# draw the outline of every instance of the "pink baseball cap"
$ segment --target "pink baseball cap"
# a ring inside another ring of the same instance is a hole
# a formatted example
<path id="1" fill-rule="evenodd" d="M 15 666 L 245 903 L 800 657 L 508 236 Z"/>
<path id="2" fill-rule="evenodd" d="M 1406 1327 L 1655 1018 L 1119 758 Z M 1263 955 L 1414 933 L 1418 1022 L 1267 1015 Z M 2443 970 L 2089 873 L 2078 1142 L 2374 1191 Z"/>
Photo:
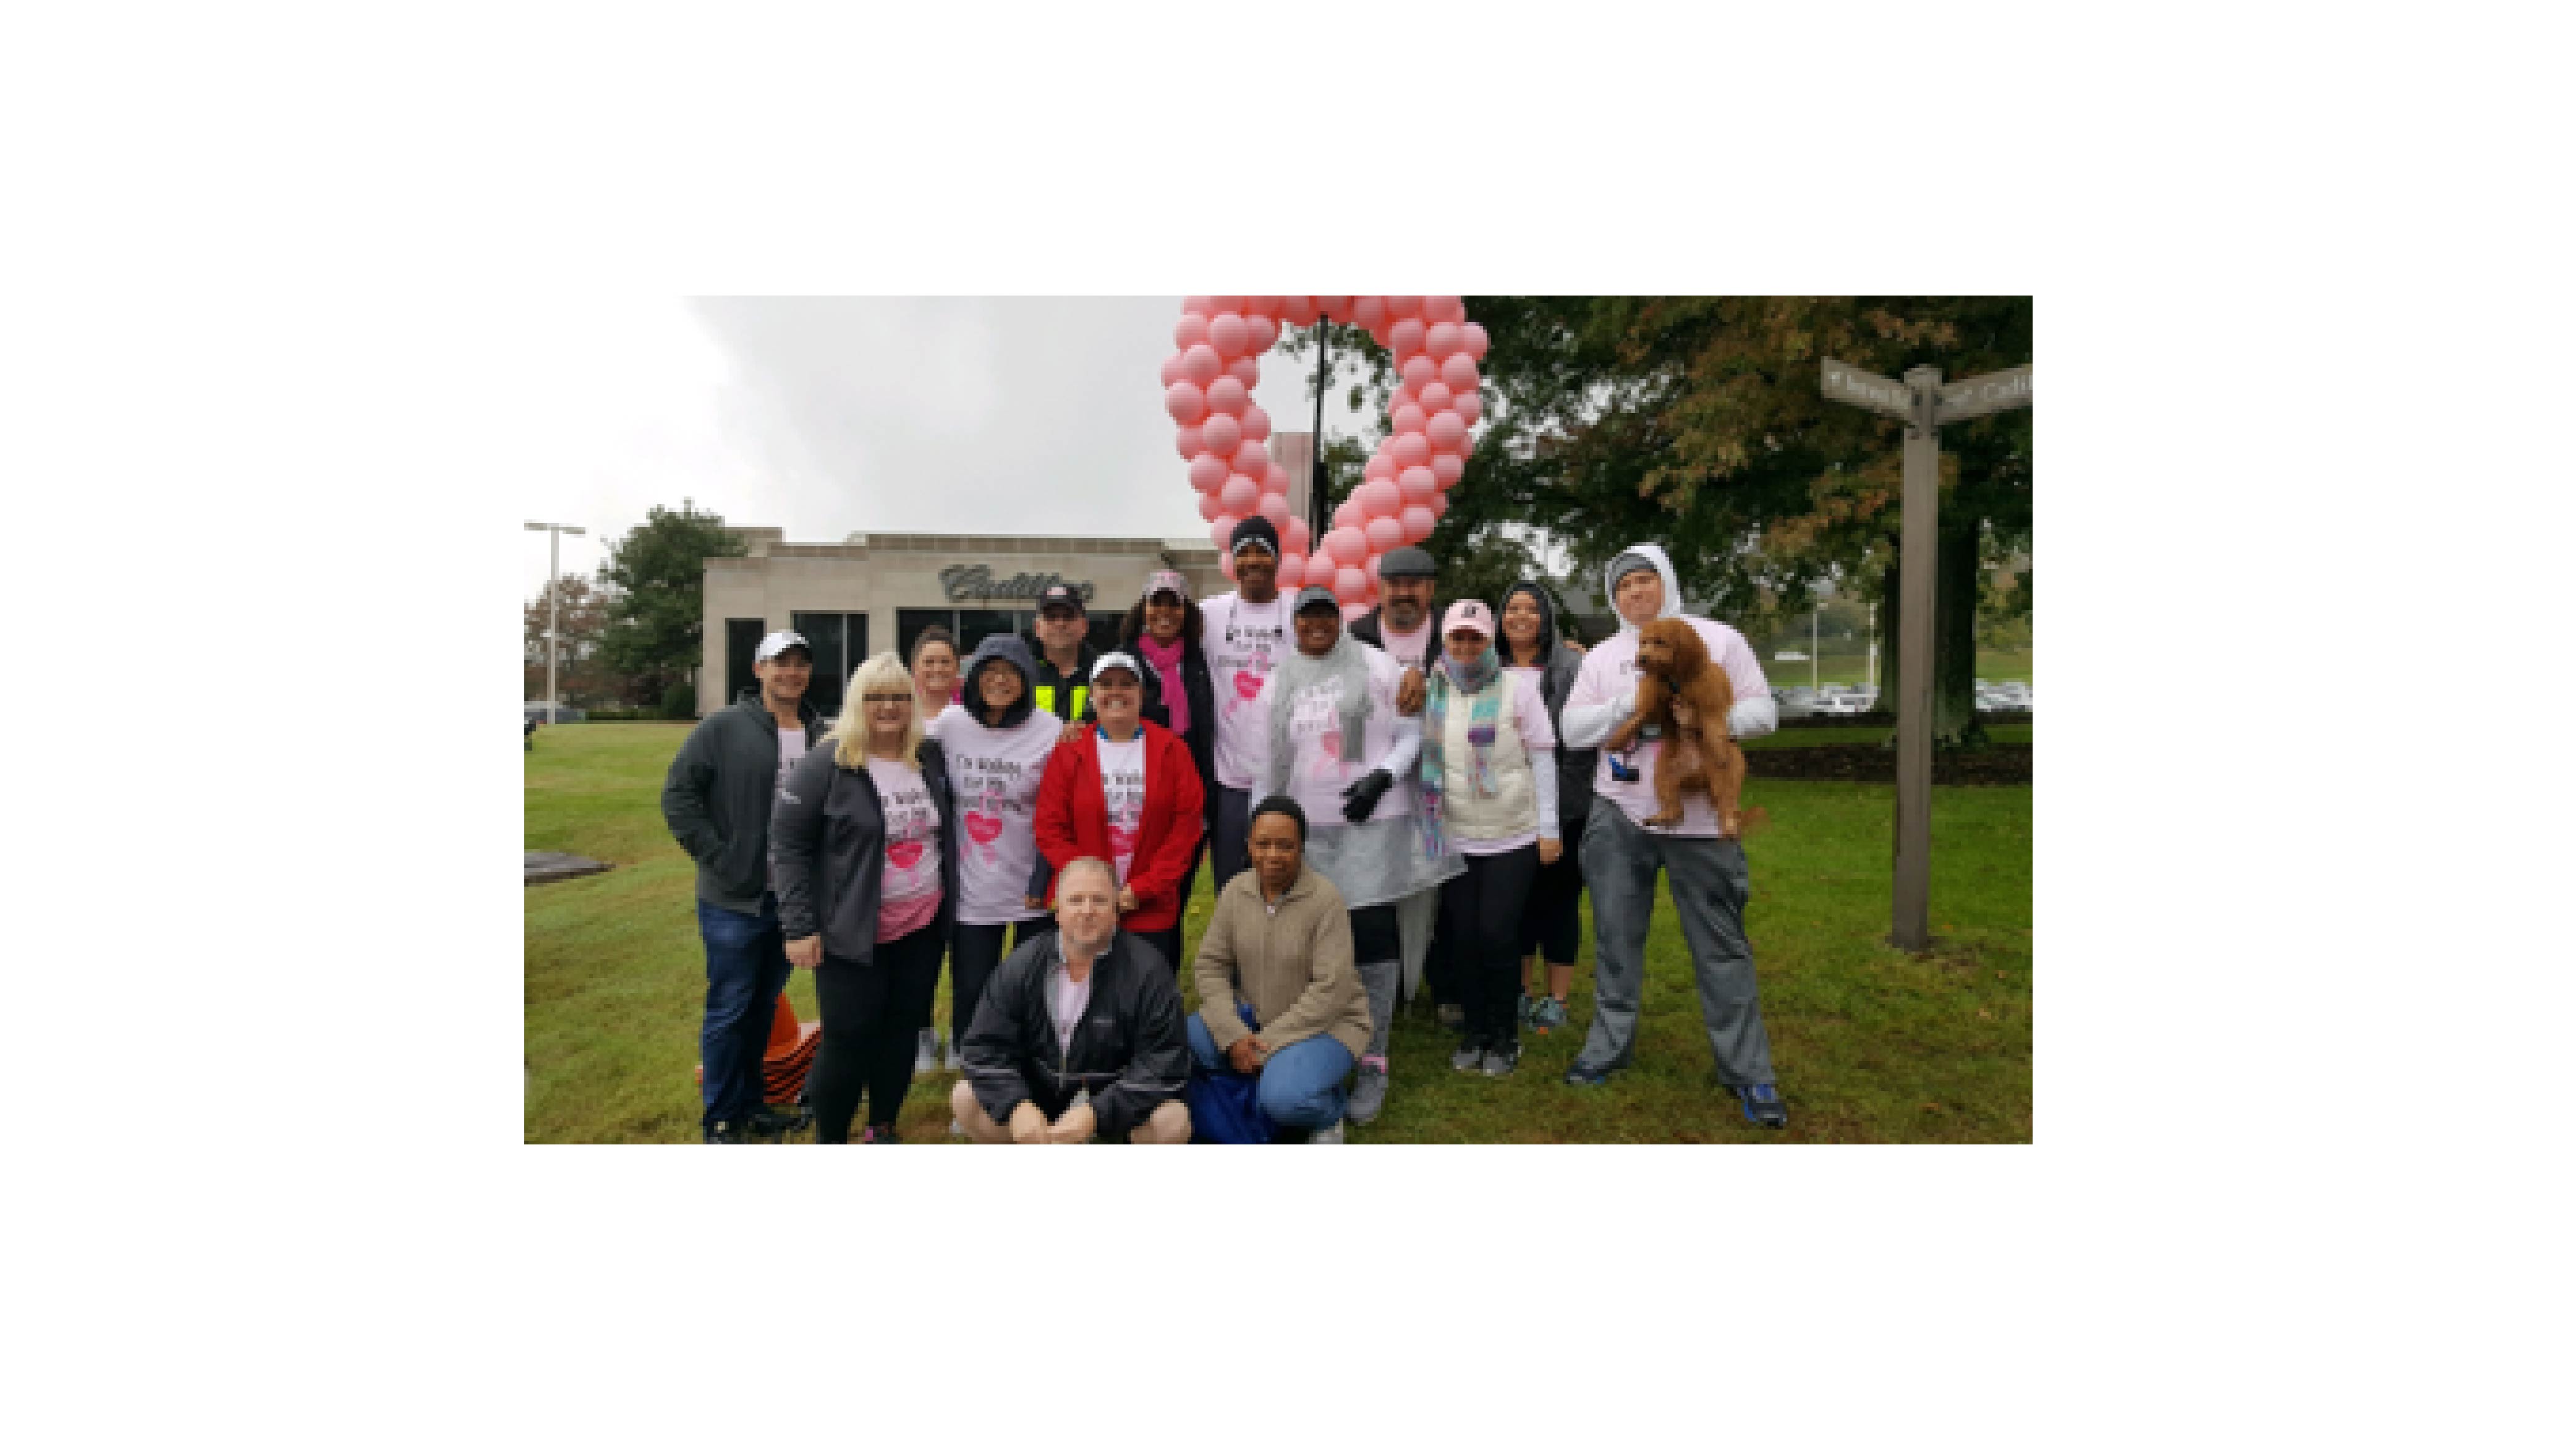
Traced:
<path id="1" fill-rule="evenodd" d="M 1446 613 L 1441 632 L 1443 636 L 1462 628 L 1471 629 L 1490 639 L 1495 636 L 1495 626 L 1490 608 L 1482 602 L 1474 599 L 1462 599 L 1452 604 Z"/>

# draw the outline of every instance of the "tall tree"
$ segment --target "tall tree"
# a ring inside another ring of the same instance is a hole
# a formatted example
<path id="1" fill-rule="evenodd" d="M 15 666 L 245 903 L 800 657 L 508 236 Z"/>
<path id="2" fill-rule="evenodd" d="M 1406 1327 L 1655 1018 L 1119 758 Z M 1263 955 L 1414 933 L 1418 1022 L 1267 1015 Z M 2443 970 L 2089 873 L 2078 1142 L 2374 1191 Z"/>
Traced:
<path id="1" fill-rule="evenodd" d="M 599 654 L 609 668 L 626 680 L 627 698 L 638 704 L 659 703 L 686 679 L 702 658 L 703 567 L 707 558 L 743 556 L 744 540 L 726 529 L 720 516 L 698 510 L 685 498 L 680 510 L 651 507 L 647 520 L 612 545 L 598 576 L 612 591 Z"/>
<path id="2" fill-rule="evenodd" d="M 608 669 L 600 651 L 608 620 L 608 595 L 589 579 L 575 573 L 553 579 L 559 642 L 556 683 L 564 703 L 583 707 L 605 699 L 623 697 L 622 682 Z M 524 698 L 542 700 L 547 681 L 545 643 L 549 614 L 549 591 L 541 588 L 524 610 Z"/>

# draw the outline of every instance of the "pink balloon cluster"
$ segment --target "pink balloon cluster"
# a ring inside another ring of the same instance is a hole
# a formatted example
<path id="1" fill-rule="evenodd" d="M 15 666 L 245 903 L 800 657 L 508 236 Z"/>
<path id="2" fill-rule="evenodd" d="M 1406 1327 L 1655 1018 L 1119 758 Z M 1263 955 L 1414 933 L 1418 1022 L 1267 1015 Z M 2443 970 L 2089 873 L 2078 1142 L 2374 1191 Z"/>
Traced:
<path id="1" fill-rule="evenodd" d="M 1488 347 L 1484 329 L 1466 319 L 1462 299 L 1454 296 L 1270 297 L 1188 297 L 1173 336 L 1177 349 L 1162 366 L 1166 410 L 1178 426 L 1178 447 L 1229 578 L 1234 570 L 1224 551 L 1238 522 L 1256 513 L 1269 519 L 1282 538 L 1279 587 L 1327 586 L 1348 609 L 1375 603 L 1379 563 L 1388 551 L 1426 538 L 1448 507 L 1446 493 L 1461 478 L 1482 406 L 1478 366 Z M 1320 540 L 1288 509 L 1288 475 L 1266 453 L 1272 420 L 1249 397 L 1259 377 L 1258 360 L 1288 326 L 1312 326 L 1321 316 L 1363 328 L 1392 353 L 1400 381 L 1389 402 L 1390 433 Z"/>

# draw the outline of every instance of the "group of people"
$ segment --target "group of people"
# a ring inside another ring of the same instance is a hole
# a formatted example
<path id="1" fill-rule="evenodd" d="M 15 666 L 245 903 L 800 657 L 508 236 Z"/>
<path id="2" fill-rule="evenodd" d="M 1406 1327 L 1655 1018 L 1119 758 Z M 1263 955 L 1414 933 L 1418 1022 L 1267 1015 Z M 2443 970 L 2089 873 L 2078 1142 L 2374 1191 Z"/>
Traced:
<path id="1" fill-rule="evenodd" d="M 792 968 L 813 969 L 823 1034 L 809 1089 L 818 1141 L 890 1143 L 914 1077 L 939 1063 L 931 1012 L 943 957 L 951 974 L 952 1130 L 978 1142 L 1291 1140 L 1331 1143 L 1385 1109 L 1393 1012 L 1426 985 L 1457 1041 L 1452 1067 L 1498 1078 L 1519 1066 L 1522 1030 L 1565 1026 L 1586 889 L 1593 899 L 1597 967 L 1594 1012 L 1567 1084 L 1597 1087 L 1631 1062 L 1657 872 L 1670 874 L 1719 1077 L 1755 1124 L 1785 1125 L 1743 924 L 1745 858 L 1703 804 L 1670 828 L 1649 827 L 1658 738 L 1615 753 L 1601 747 L 1638 708 L 1637 626 L 1683 617 L 1735 685 L 1734 735 L 1768 733 L 1777 720 L 1754 653 L 1735 629 L 1681 613 L 1678 583 L 1660 547 L 1641 543 L 1612 559 L 1604 583 L 1622 630 L 1587 653 L 1565 636 L 1537 583 L 1438 609 L 1435 560 L 1411 546 L 1381 560 L 1382 606 L 1350 623 L 1328 589 L 1278 590 L 1279 536 L 1257 516 L 1231 534 L 1232 592 L 1198 601 L 1177 571 L 1152 574 L 1107 653 L 1090 647 L 1085 600 L 1060 585 L 1041 596 L 1033 639 L 987 637 L 963 663 L 942 629 L 862 663 L 829 726 L 804 701 L 812 654 L 797 634 L 771 633 L 757 648 L 758 691 L 703 721 L 673 761 L 662 799 L 674 835 L 696 860 L 708 988 L 702 1034 L 704 1140 L 723 1144 L 785 1129 L 760 1098 L 760 1057 L 775 996 Z M 1202 862 L 1212 868 L 1216 908 L 1189 957 L 1200 1006 L 1182 1011 L 1183 912 Z M 1190 1103 L 1255 1102 L 1251 1122 Z"/>

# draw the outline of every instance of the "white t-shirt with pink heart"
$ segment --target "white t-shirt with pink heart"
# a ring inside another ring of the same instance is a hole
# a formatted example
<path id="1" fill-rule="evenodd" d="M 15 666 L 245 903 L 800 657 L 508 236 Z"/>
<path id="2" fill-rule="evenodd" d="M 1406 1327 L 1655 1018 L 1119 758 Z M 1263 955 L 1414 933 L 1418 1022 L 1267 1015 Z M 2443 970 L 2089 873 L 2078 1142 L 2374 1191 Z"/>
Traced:
<path id="1" fill-rule="evenodd" d="M 1041 917 L 1045 912 L 1023 905 L 1038 853 L 1033 831 L 1034 807 L 1044 769 L 1062 731 L 1062 722 L 1047 712 L 1034 710 L 1016 728 L 989 729 L 962 706 L 952 704 L 931 722 L 926 733 L 942 745 L 961 827 L 957 920 L 962 924 L 995 925 Z"/>
<path id="2" fill-rule="evenodd" d="M 1228 789 L 1251 790 L 1262 758 L 1267 754 L 1267 714 L 1257 702 L 1262 686 L 1275 664 L 1294 648 L 1292 601 L 1284 592 L 1261 604 L 1248 603 L 1236 592 L 1208 599 L 1201 605 L 1203 628 L 1200 646 L 1209 667 L 1216 714 L 1214 763 L 1217 782 Z"/>
<path id="3" fill-rule="evenodd" d="M 909 934 L 935 919 L 943 892 L 940 820 L 919 769 L 871 755 L 866 764 L 878 795 L 884 824 L 883 845 L 884 854 L 877 939 L 880 944 Z"/>
<path id="4" fill-rule="evenodd" d="M 1096 743 L 1107 815 L 1108 833 L 1117 878 L 1122 887 L 1127 883 L 1136 850 L 1145 795 L 1145 742 L 1142 732 L 1122 745 L 1101 734 Z"/>

